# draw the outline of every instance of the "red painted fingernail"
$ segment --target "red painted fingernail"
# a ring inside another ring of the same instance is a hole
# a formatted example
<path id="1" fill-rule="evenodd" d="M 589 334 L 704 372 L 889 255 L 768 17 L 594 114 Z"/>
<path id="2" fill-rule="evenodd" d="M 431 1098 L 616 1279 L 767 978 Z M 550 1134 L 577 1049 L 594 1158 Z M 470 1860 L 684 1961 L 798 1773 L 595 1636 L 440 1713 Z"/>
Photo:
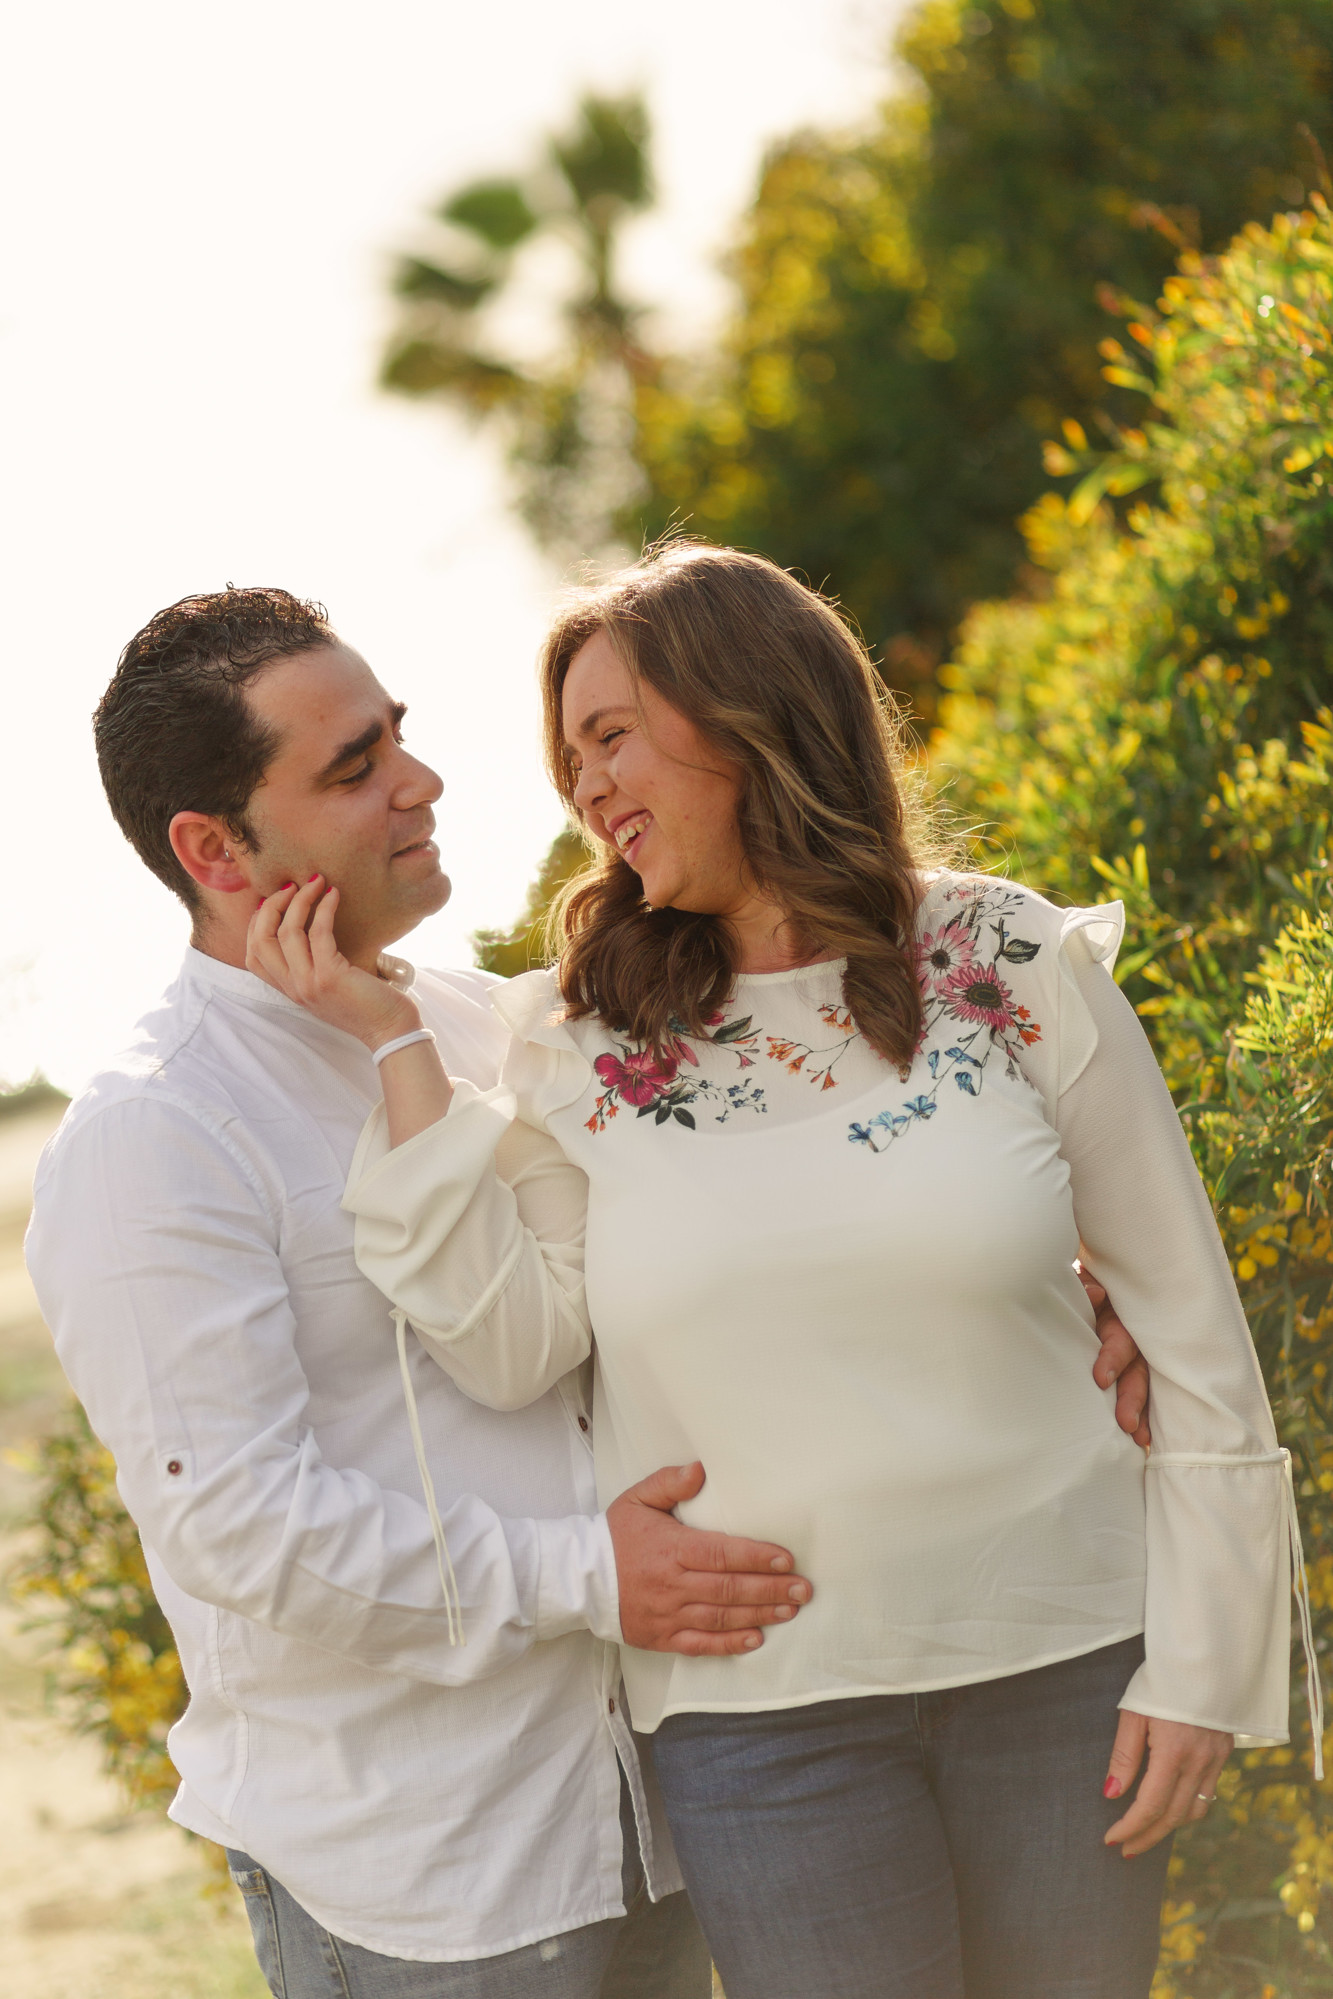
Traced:
<path id="1" fill-rule="evenodd" d="M 1106 1799 L 1117 1799 L 1122 1793 L 1122 1786 L 1119 1780 L 1113 1776 L 1108 1776 L 1103 1787 L 1103 1794 Z"/>
<path id="2" fill-rule="evenodd" d="M 280 886 L 282 887 L 276 892 L 281 893 L 287 890 L 295 887 L 294 881 L 289 881 Z"/>
<path id="3" fill-rule="evenodd" d="M 309 877 L 306 885 L 309 885 L 320 878 L 318 871 Z"/>

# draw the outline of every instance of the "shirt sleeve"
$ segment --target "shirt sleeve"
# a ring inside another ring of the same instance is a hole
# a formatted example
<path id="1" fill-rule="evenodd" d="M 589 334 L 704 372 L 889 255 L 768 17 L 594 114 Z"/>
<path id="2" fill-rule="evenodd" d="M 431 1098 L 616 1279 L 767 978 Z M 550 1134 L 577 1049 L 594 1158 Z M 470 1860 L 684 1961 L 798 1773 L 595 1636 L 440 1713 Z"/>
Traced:
<path id="1" fill-rule="evenodd" d="M 1086 1265 L 1103 1285 L 1150 1365 L 1152 1444 L 1146 1470 L 1147 1568 L 1145 1659 L 1120 1704 L 1138 1713 L 1215 1728 L 1257 1744 L 1287 1741 L 1291 1636 L 1290 1489 L 1287 1458 L 1280 1452 L 1262 1375 L 1205 1189 L 1144 1030 L 1085 932 L 1067 926 L 1061 949 L 1060 1040 L 1079 1052 L 1055 1108 Z"/>
<path id="2" fill-rule="evenodd" d="M 584 1289 L 584 1238 L 587 1209 L 587 1179 L 548 1134 L 515 1117 L 516 1099 L 508 1086 L 482 1092 L 460 1081 L 446 1117 L 397 1148 L 390 1149 L 383 1105 L 372 1112 L 353 1160 L 343 1205 L 356 1216 L 356 1258 L 361 1269 L 409 1319 L 422 1345 L 467 1395 L 497 1410 L 517 1410 L 541 1396 L 592 1351 Z"/>
<path id="3" fill-rule="evenodd" d="M 610 1640 L 619 1636 L 614 1558 L 603 1518 L 505 1519 L 475 1496 L 456 1497 L 443 1514 L 466 1642 L 454 1647 L 430 1519 L 420 1497 L 383 1486 L 362 1470 L 330 1465 L 321 1454 L 279 1251 L 280 1224 L 260 1175 L 240 1147 L 185 1106 L 138 1100 L 109 1106 L 61 1137 L 39 1178 L 27 1259 L 64 1368 L 97 1433 L 113 1453 L 125 1506 L 173 1580 L 191 1596 L 371 1667 L 443 1685 L 478 1680 L 504 1668 L 538 1641 L 584 1628 Z"/>

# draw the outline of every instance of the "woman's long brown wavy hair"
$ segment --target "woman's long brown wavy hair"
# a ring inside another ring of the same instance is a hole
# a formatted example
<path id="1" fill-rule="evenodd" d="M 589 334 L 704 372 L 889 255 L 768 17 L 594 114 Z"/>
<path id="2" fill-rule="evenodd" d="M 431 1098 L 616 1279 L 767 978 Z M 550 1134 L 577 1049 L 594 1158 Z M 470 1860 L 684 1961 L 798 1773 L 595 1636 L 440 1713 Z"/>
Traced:
<path id="1" fill-rule="evenodd" d="M 860 1031 L 883 1057 L 905 1068 L 912 1060 L 923 1018 L 913 939 L 922 865 L 931 859 L 924 799 L 906 771 L 899 714 L 879 683 L 864 647 L 830 603 L 765 558 L 678 539 L 656 549 L 606 585 L 578 592 L 550 631 L 542 656 L 546 749 L 551 778 L 577 820 L 574 771 L 565 742 L 561 701 L 568 668 L 585 641 L 604 629 L 636 683 L 645 683 L 689 720 L 741 775 L 737 825 L 755 888 L 783 908 L 804 955 L 846 958 L 843 993 Z M 732 941 L 720 917 L 647 905 L 638 876 L 616 851 L 599 847 L 595 859 L 566 887 L 553 912 L 553 935 L 560 945 L 559 980 L 569 1018 L 594 1017 L 661 1053 L 680 1030 L 697 1036 L 729 997 L 735 976 Z"/>

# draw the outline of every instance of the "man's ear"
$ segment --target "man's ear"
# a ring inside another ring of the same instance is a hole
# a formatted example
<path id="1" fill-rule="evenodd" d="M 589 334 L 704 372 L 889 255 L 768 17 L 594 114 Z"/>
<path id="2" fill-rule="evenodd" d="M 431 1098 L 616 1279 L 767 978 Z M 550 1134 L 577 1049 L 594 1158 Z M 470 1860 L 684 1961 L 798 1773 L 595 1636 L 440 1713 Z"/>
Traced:
<path id="1" fill-rule="evenodd" d="M 217 893 L 230 894 L 250 889 L 251 883 L 247 865 L 248 853 L 217 817 L 185 810 L 174 816 L 169 827 L 169 838 L 176 857 L 187 873 L 202 887 Z"/>

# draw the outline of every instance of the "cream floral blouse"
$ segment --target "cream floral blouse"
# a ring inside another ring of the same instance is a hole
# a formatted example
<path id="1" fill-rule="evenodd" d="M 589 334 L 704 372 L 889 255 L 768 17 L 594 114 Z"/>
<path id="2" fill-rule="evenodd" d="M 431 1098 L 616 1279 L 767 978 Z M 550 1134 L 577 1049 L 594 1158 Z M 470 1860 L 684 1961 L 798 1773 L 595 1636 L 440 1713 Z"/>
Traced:
<path id="1" fill-rule="evenodd" d="M 1293 1516 L 1289 1476 L 1227 1261 L 1177 1117 L 1138 1021 L 1109 976 L 1124 919 L 1118 905 L 1061 911 L 1014 883 L 946 873 L 927 882 L 917 928 L 926 1024 L 907 1081 L 862 1039 L 842 997 L 840 964 L 740 979 L 723 1013 L 659 1057 L 598 1022 L 564 1022 L 552 974 L 529 974 L 493 995 L 514 1039 L 499 1090 L 460 1088 L 447 1119 L 390 1153 L 378 1112 L 364 1133 L 345 1203 L 357 1213 L 357 1259 L 463 1388 L 497 1407 L 521 1406 L 596 1346 L 595 1446 L 601 1504 L 663 1464 L 702 1459 L 708 1482 L 683 1514 L 694 1524 L 781 1541 L 815 1583 L 815 1600 L 750 1656 L 699 1659 L 625 1651 L 625 1678 L 636 1727 L 682 1710 L 773 1709 L 839 1697 L 960 1685 L 1043 1666 L 1144 1631 L 1146 1655 L 1123 1704 L 1267 1743 L 1287 1739 Z M 1113 1396 L 1093 1384 L 1093 1319 L 1073 1266 L 1081 1247 L 1152 1366 L 1153 1451 L 1147 1458 L 1114 1423 Z"/>

